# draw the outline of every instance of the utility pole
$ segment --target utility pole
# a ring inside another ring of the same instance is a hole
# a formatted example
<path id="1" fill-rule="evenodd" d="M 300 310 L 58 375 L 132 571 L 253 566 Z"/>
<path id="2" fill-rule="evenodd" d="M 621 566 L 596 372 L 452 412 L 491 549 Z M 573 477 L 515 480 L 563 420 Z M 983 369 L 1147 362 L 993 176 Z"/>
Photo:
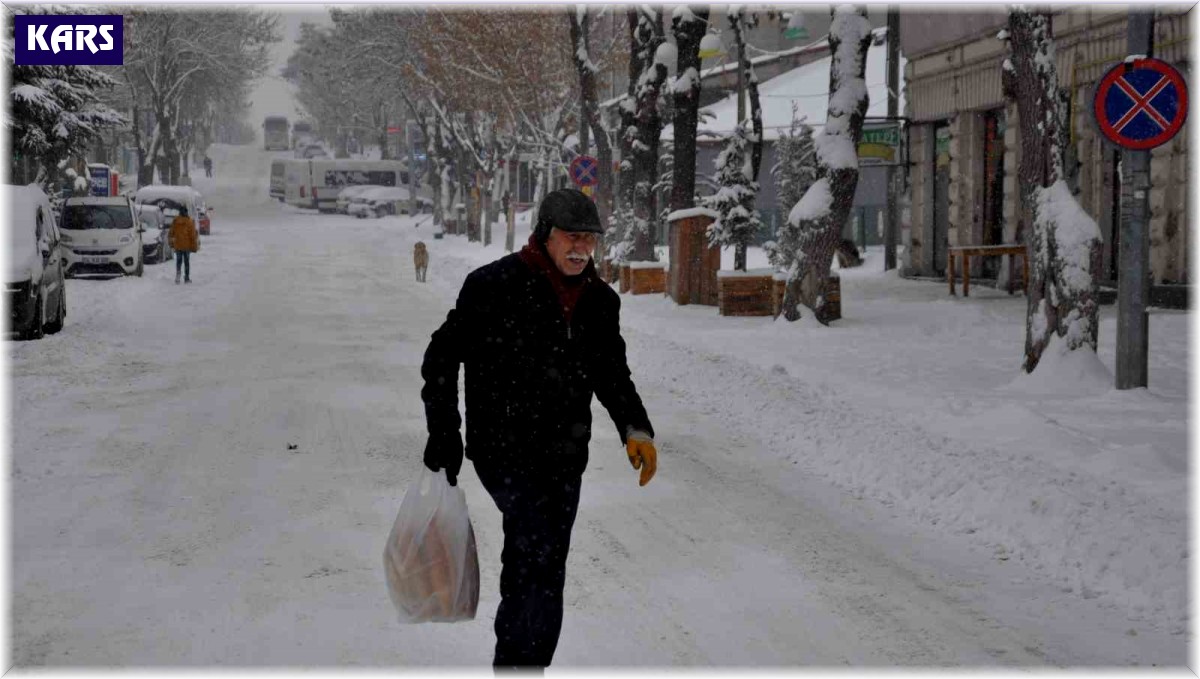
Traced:
<path id="1" fill-rule="evenodd" d="M 1123 151 L 1123 186 L 1128 188 L 1129 209 L 1122 211 L 1120 230 L 1117 345 L 1116 352 L 1116 388 L 1121 390 L 1143 387 L 1148 385 L 1148 317 L 1146 311 L 1149 287 L 1149 233 L 1148 216 L 1150 180 L 1150 150 L 1127 150 Z M 1154 7 L 1130 9 L 1128 17 L 1127 47 L 1128 55 L 1152 56 Z"/>
<path id="2" fill-rule="evenodd" d="M 900 163 L 902 159 L 900 151 L 903 146 L 898 143 L 895 157 L 887 169 L 887 196 L 886 215 L 884 227 L 884 270 L 888 271 L 896 268 L 896 243 L 899 224 Z M 899 136 L 900 128 L 898 120 L 899 58 L 899 8 L 895 5 L 889 5 L 887 17 L 887 69 L 886 82 L 888 93 L 887 115 L 890 123 L 894 124 Z"/>

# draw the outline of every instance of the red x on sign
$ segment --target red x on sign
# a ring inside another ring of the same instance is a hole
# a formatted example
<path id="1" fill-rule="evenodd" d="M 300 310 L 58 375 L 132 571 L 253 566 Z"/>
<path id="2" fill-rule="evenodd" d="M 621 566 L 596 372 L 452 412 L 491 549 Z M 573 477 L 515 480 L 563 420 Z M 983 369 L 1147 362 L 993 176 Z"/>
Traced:
<path id="1" fill-rule="evenodd" d="M 595 186 L 598 182 L 598 162 L 595 157 L 581 155 L 575 157 L 572 161 L 569 167 L 569 173 L 573 182 L 580 187 Z"/>
<path id="2" fill-rule="evenodd" d="M 1122 147 L 1135 150 L 1147 150 L 1166 143 L 1181 129 L 1186 119 L 1188 104 L 1186 83 L 1174 67 L 1158 59 L 1140 57 L 1112 67 L 1098 83 L 1094 101 L 1094 111 L 1099 129 L 1106 138 Z"/>

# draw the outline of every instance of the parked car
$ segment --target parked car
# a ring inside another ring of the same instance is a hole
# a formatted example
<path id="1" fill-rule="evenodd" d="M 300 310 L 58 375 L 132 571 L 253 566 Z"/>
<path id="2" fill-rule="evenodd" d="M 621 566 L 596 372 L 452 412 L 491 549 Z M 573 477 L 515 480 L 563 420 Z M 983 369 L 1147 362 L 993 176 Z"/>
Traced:
<path id="1" fill-rule="evenodd" d="M 45 333 L 55 334 L 63 328 L 66 315 L 66 292 L 61 234 L 56 223 L 50 201 L 44 192 L 36 185 L 22 187 L 6 185 L 4 202 L 9 208 L 9 228 L 5 229 L 9 256 L 5 258 L 5 280 L 9 306 L 7 331 L 22 339 L 38 339 Z"/>
<path id="2" fill-rule="evenodd" d="M 296 148 L 294 152 L 294 156 L 301 159 L 328 158 L 329 154 L 323 147 L 317 144 L 307 144 Z"/>
<path id="3" fill-rule="evenodd" d="M 135 205 L 139 220 L 145 229 L 142 234 L 143 254 L 143 260 L 147 263 L 161 263 L 174 256 L 174 252 L 170 245 L 168 235 L 170 222 L 158 205 Z"/>
<path id="4" fill-rule="evenodd" d="M 352 199 L 357 196 L 370 189 L 377 188 L 381 188 L 376 185 L 365 184 L 363 185 L 355 185 L 347 186 L 338 193 L 336 212 L 343 214 L 348 214 L 348 207 Z"/>
<path id="5" fill-rule="evenodd" d="M 396 204 L 399 200 L 405 202 L 399 212 L 407 213 L 408 189 L 400 187 L 378 187 L 363 192 L 352 199 L 347 209 L 348 214 L 361 218 L 372 217 L 379 217 L 398 214 Z"/>
<path id="6" fill-rule="evenodd" d="M 203 234 L 209 233 L 203 227 L 199 215 L 200 211 L 198 200 L 199 193 L 193 188 L 186 186 L 164 185 L 147 185 L 138 189 L 134 197 L 134 203 L 141 205 L 158 205 L 163 212 L 168 225 L 178 213 L 179 206 L 185 207 L 192 219 L 196 222 L 198 231 Z"/>
<path id="7" fill-rule="evenodd" d="M 142 237 L 144 229 L 135 214 L 133 204 L 125 196 L 111 197 L 71 197 L 65 202 L 60 226 L 65 247 L 66 276 L 70 277 L 95 274 L 142 276 L 144 268 Z"/>

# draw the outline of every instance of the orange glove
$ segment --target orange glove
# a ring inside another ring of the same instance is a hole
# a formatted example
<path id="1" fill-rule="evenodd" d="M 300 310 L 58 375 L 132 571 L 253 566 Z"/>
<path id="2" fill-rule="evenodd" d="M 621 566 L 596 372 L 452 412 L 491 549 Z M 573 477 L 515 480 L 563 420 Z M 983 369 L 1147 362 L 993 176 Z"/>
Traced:
<path id="1" fill-rule="evenodd" d="M 652 440 L 645 433 L 638 431 L 633 431 L 627 437 L 627 454 L 634 469 L 641 469 L 639 485 L 644 486 L 650 481 L 656 472 L 657 466 L 657 452 Z"/>

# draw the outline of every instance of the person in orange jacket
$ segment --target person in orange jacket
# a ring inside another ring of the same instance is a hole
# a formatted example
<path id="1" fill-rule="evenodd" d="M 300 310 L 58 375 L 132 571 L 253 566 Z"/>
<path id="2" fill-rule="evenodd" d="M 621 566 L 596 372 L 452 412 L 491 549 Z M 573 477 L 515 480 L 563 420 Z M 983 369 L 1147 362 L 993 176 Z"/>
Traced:
<path id="1" fill-rule="evenodd" d="M 185 283 L 190 283 L 190 254 L 199 251 L 200 245 L 198 233 L 194 222 L 188 215 L 186 207 L 181 207 L 178 214 L 172 222 L 168 235 L 169 243 L 176 253 L 176 272 L 175 283 L 180 284 L 180 275 L 182 270 Z"/>

